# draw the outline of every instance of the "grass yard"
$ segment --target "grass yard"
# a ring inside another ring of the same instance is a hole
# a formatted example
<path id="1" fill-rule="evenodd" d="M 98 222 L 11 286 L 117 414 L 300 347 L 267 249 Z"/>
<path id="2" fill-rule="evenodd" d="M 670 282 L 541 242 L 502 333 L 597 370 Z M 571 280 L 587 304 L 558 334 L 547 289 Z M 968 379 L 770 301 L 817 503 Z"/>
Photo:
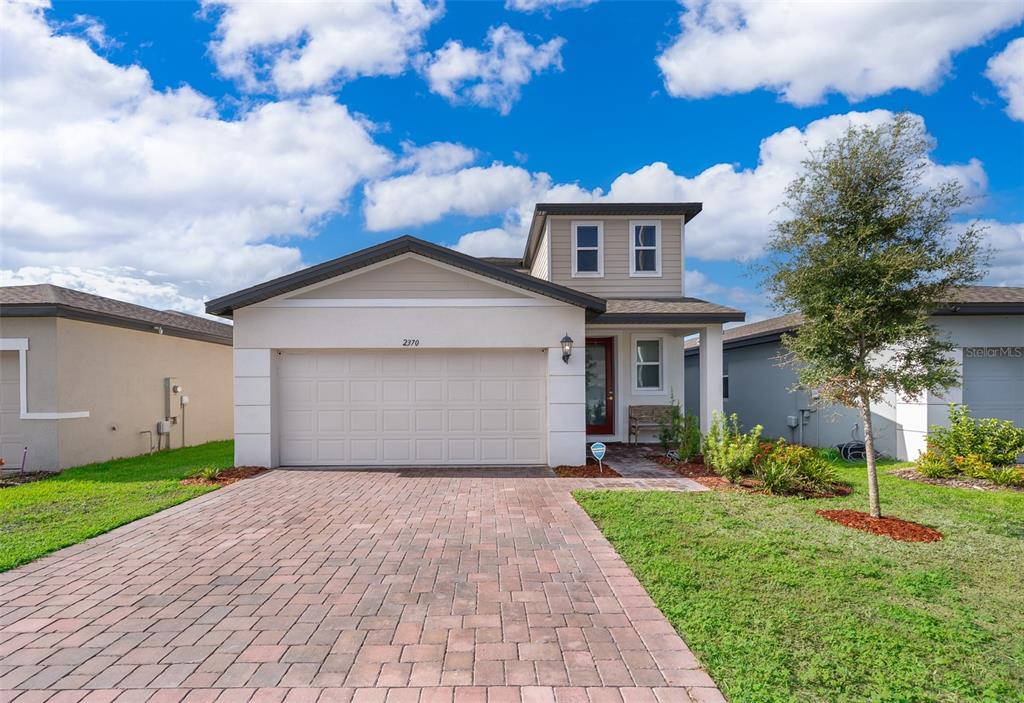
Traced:
<path id="1" fill-rule="evenodd" d="M 815 515 L 816 508 L 868 509 L 863 467 L 844 466 L 840 473 L 856 487 L 849 497 L 811 500 L 725 492 L 699 493 L 580 491 L 575 496 L 639 578 L 658 605 L 702 661 L 732 703 L 783 701 L 1024 701 L 1024 494 L 1007 491 L 981 492 L 911 482 L 883 474 L 880 478 L 883 513 L 920 522 L 946 534 L 942 542 L 903 543 L 840 526 Z"/>
<path id="2" fill-rule="evenodd" d="M 221 441 L 197 446 L 72 468 L 40 481 L 0 490 L 0 571 L 4 571 L 195 497 L 215 489 L 211 486 L 181 485 L 179 481 L 198 468 L 207 466 L 230 467 L 233 459 L 233 442 Z"/>

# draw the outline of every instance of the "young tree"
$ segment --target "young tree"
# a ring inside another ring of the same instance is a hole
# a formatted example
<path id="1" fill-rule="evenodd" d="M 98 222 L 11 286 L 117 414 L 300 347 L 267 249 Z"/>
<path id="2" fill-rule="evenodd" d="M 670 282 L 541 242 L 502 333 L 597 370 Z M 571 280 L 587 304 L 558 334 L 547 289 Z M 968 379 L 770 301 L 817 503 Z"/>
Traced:
<path id="1" fill-rule="evenodd" d="M 954 347 L 940 338 L 928 321 L 930 312 L 947 300 L 953 289 L 979 280 L 985 263 L 981 247 L 981 230 L 972 225 L 954 230 L 949 217 L 969 200 L 954 180 L 935 185 L 927 182 L 928 154 L 933 146 L 919 118 L 904 113 L 878 128 L 854 127 L 803 162 L 804 173 L 788 186 L 784 205 L 792 216 L 777 224 L 769 248 L 769 262 L 764 268 L 766 287 L 777 308 L 802 313 L 805 321 L 795 334 L 782 338 L 802 385 L 818 390 L 821 400 L 858 408 L 863 419 L 871 516 L 881 517 L 872 429 L 872 405 L 889 392 L 909 398 L 925 391 L 939 393 L 959 382 L 956 366 L 947 354 Z"/>

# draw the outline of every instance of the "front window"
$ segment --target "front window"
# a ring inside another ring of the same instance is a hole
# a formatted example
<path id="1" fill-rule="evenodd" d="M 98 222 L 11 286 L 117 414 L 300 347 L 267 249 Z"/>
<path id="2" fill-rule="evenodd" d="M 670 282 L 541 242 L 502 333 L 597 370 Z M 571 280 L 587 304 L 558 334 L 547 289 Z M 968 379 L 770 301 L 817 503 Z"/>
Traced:
<path id="1" fill-rule="evenodd" d="M 573 249 L 573 267 L 572 272 L 574 276 L 601 276 L 603 272 L 603 228 L 601 222 L 573 222 L 572 227 Z"/>
<path id="2" fill-rule="evenodd" d="M 630 225 L 631 233 L 631 266 L 630 271 L 632 276 L 659 276 L 661 265 L 661 229 L 659 221 L 632 221 Z"/>
<path id="3" fill-rule="evenodd" d="M 660 390 L 662 386 L 662 347 L 660 339 L 640 339 L 635 342 L 636 358 L 636 390 Z"/>

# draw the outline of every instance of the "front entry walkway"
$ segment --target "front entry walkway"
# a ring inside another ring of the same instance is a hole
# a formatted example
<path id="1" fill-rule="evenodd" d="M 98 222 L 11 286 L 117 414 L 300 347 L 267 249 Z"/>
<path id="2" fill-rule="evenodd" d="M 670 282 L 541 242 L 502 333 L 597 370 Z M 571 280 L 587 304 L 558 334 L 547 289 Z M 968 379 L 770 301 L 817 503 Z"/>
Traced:
<path id="1" fill-rule="evenodd" d="M 0 692 L 20 703 L 52 698 L 69 701 L 319 701 L 398 703 L 654 703 L 723 700 L 716 687 L 622 561 L 570 495 L 573 487 L 615 486 L 615 480 L 571 480 L 507 473 L 499 477 L 448 471 L 275 471 L 228 487 L 0 575 Z M 633 479 L 617 484 L 687 490 L 686 479 Z"/>

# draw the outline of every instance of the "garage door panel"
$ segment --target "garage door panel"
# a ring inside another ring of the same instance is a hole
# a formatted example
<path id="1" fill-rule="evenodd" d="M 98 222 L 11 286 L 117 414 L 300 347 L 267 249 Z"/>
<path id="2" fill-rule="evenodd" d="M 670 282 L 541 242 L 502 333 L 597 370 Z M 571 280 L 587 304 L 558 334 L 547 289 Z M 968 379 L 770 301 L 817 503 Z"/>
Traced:
<path id="1" fill-rule="evenodd" d="M 283 352 L 279 366 L 281 449 L 283 464 L 362 465 L 382 464 L 407 465 L 544 463 L 546 442 L 545 397 L 546 358 L 535 350 L 480 350 L 326 351 L 312 352 Z"/>
<path id="2" fill-rule="evenodd" d="M 977 418 L 995 418 L 1009 420 L 1024 428 L 1024 358 L 1017 356 L 965 356 L 963 372 L 963 401 L 970 409 L 973 416 Z"/>

